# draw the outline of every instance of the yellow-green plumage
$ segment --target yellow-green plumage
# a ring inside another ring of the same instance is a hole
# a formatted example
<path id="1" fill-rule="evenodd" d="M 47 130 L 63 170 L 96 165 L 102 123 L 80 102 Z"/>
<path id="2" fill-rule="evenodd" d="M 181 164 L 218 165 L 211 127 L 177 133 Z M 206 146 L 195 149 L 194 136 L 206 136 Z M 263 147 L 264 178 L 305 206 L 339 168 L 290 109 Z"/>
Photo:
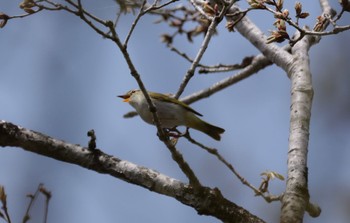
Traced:
<path id="1" fill-rule="evenodd" d="M 157 114 L 163 127 L 166 128 L 172 128 L 178 126 L 184 126 L 198 130 L 208 135 L 217 140 L 221 139 L 220 133 L 221 135 L 225 130 L 221 128 L 208 123 L 207 123 L 195 115 L 202 116 L 199 112 L 196 111 L 186 104 L 176 99 L 160 93 L 148 92 L 153 102 L 157 109 Z M 130 105 L 134 107 L 137 112 L 144 121 L 150 124 L 154 124 L 153 121 L 153 117 L 150 111 L 149 112 L 148 104 L 141 90 L 132 90 L 123 95 L 117 96 L 123 98 L 125 102 L 129 102 Z"/>

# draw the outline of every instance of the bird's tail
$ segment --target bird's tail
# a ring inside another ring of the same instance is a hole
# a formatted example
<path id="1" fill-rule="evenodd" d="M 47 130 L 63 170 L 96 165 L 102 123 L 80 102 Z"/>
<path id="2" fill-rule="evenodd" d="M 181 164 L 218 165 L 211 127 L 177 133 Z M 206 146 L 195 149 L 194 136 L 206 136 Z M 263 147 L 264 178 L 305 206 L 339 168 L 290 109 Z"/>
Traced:
<path id="1" fill-rule="evenodd" d="M 196 116 L 195 117 L 199 119 L 197 121 L 196 119 L 194 126 L 193 124 L 188 126 L 189 127 L 200 131 L 208 135 L 214 139 L 219 141 L 221 138 L 221 134 L 225 132 L 225 129 L 221 128 L 217 126 L 215 126 L 206 122 L 202 120 Z"/>

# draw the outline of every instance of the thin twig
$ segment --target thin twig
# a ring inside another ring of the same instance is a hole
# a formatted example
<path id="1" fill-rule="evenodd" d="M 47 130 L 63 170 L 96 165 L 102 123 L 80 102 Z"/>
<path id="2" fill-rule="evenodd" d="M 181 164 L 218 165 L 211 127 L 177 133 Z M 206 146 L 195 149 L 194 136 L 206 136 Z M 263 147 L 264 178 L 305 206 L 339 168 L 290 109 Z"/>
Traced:
<path id="1" fill-rule="evenodd" d="M 24 14 L 18 15 L 13 15 L 8 17 L 8 20 L 13 19 L 24 18 L 29 16 L 33 14 L 34 13 L 28 13 Z M 43 9 L 37 9 L 39 10 L 35 11 L 35 13 L 40 11 Z"/>
<path id="2" fill-rule="evenodd" d="M 200 48 L 197 54 L 185 76 L 176 94 L 175 93 L 175 98 L 179 98 L 182 93 L 190 80 L 194 75 L 195 70 L 204 54 L 208 46 L 212 36 L 214 33 L 217 26 L 222 20 L 226 13 L 236 1 L 237 0 L 231 0 L 229 4 L 223 6 L 222 10 L 220 11 L 219 15 L 216 16 L 210 19 L 211 22 L 208 28 L 207 32 Z M 192 4 L 196 5 L 193 0 L 191 0 Z"/>
<path id="3" fill-rule="evenodd" d="M 7 200 L 7 196 L 5 191 L 5 187 L 1 185 L 0 186 L 0 201 L 2 204 L 2 205 L 1 209 L 4 210 L 4 215 L 0 210 L 0 215 L 1 215 L 0 217 L 3 218 L 6 222 L 11 223 L 11 219 L 9 213 L 8 214 Z"/>
<path id="4" fill-rule="evenodd" d="M 263 193 L 258 189 L 251 184 L 236 171 L 232 164 L 231 164 L 219 153 L 217 149 L 208 147 L 194 140 L 190 135 L 188 131 L 184 136 L 189 141 L 194 144 L 198 146 L 206 151 L 211 154 L 218 158 L 218 160 L 224 164 L 241 182 L 243 184 L 247 186 L 254 191 L 256 195 L 260 195 L 261 196 L 268 202 L 280 200 L 281 196 L 278 196 L 266 195 Z"/>
<path id="5" fill-rule="evenodd" d="M 200 74 L 214 73 L 222 72 L 226 72 L 235 70 L 242 69 L 250 65 L 252 62 L 254 58 L 253 56 L 247 56 L 245 57 L 244 57 L 241 63 L 227 65 L 223 64 L 219 63 L 221 64 L 210 66 L 201 66 L 201 69 L 197 72 Z"/>
<path id="6" fill-rule="evenodd" d="M 304 28 L 303 30 L 302 28 L 298 26 L 298 24 L 294 22 L 291 18 L 288 17 L 282 20 L 286 21 L 289 25 L 290 25 L 296 29 L 300 32 L 302 32 L 300 33 L 304 32 Z M 270 12 L 275 15 L 279 15 L 278 14 L 282 12 L 279 9 L 278 12 L 268 7 L 266 7 L 266 10 Z"/>
<path id="7" fill-rule="evenodd" d="M 114 21 L 114 29 L 118 28 L 117 27 L 117 25 L 121 16 L 122 12 L 123 11 L 119 11 L 118 13 L 117 11 L 116 17 Z"/>
<path id="8" fill-rule="evenodd" d="M 92 19 L 98 23 L 102 24 L 100 25 L 105 25 L 106 22 L 103 20 L 95 16 L 84 9 L 82 7 L 82 10 L 83 14 L 84 14 Z M 74 2 L 70 0 L 64 0 L 69 3 L 77 9 L 79 9 L 79 5 Z"/>
<path id="9" fill-rule="evenodd" d="M 211 38 L 214 33 L 216 27 L 220 21 L 219 18 L 221 17 L 214 17 L 214 19 L 212 19 L 207 31 L 207 32 L 200 48 L 197 54 L 185 76 L 175 96 L 175 98 L 179 98 L 180 96 L 183 92 L 188 83 L 193 76 L 196 68 L 197 67 L 199 62 L 204 54 L 209 44 Z M 219 16 L 222 16 L 222 12 L 221 15 Z"/>
<path id="10" fill-rule="evenodd" d="M 251 64 L 246 67 L 235 74 L 218 82 L 214 84 L 210 87 L 199 91 L 183 98 L 180 99 L 187 104 L 190 104 L 201 99 L 208 97 L 219 91 L 236 83 L 256 73 L 262 69 L 272 64 L 266 57 L 261 54 L 254 58 Z"/>
<path id="11" fill-rule="evenodd" d="M 45 210 L 43 222 L 46 223 L 47 223 L 48 216 L 49 204 L 50 200 L 52 196 L 51 192 L 47 190 L 47 189 L 43 187 L 43 184 L 40 188 L 40 192 L 44 195 L 46 199 L 45 200 Z"/>
<path id="12" fill-rule="evenodd" d="M 145 13 L 152 11 L 161 9 L 162 8 L 175 2 L 180 1 L 178 0 L 171 0 L 165 3 L 160 5 L 158 5 L 154 4 L 150 7 L 145 10 Z M 157 2 L 156 0 L 155 3 Z"/>
<path id="13" fill-rule="evenodd" d="M 191 63 L 193 63 L 194 60 L 187 55 L 186 53 L 182 52 L 178 49 L 172 45 L 170 44 L 168 44 L 168 47 L 171 48 L 169 49 L 185 59 L 186 60 Z M 201 67 L 205 67 L 206 66 L 200 63 L 198 63 L 197 66 Z"/>
<path id="14" fill-rule="evenodd" d="M 78 10 L 81 12 L 83 12 L 83 8 L 82 5 L 81 0 L 78 0 Z"/>
<path id="15" fill-rule="evenodd" d="M 220 64 L 211 66 L 204 65 L 206 66 L 198 66 L 202 68 L 197 72 L 200 74 L 216 73 L 227 72 L 233 71 L 239 69 L 241 69 L 238 64 L 227 65 L 225 64 Z"/>
<path id="16" fill-rule="evenodd" d="M 145 6 L 147 2 L 147 0 L 143 0 L 142 4 L 141 5 L 140 10 L 133 23 L 132 24 L 130 29 L 127 35 L 123 45 L 125 46 L 123 47 L 127 47 L 128 42 L 138 22 L 141 17 L 145 14 L 144 9 Z"/>
<path id="17" fill-rule="evenodd" d="M 127 47 L 128 42 L 138 22 L 142 16 L 151 11 L 160 9 L 168 5 L 177 1 L 179 0 L 171 0 L 161 5 L 157 5 L 159 1 L 160 0 L 155 0 L 152 5 L 145 9 L 145 8 L 147 1 L 148 0 L 144 0 L 141 5 L 140 10 L 133 23 L 130 29 L 124 42 L 124 46 Z"/>
<path id="18" fill-rule="evenodd" d="M 77 12 L 73 9 L 72 9 L 66 5 L 63 5 L 55 3 L 49 0 L 46 0 L 42 2 L 45 2 L 55 7 L 53 8 L 49 7 L 45 5 L 36 3 L 38 6 L 43 8 L 44 9 L 54 11 L 64 10 L 68 12 L 78 16 L 87 24 L 94 30 L 105 38 L 111 39 L 110 38 L 110 36 L 97 27 L 92 21 L 94 21 L 106 27 L 108 26 L 106 24 L 110 21 L 104 21 L 100 19 L 83 9 L 84 8 L 79 9 L 79 5 L 75 3 L 70 0 L 66 0 L 66 2 L 67 2 L 77 9 Z M 93 20 L 91 21 L 86 17 L 89 17 Z"/>
<path id="19" fill-rule="evenodd" d="M 208 14 L 203 11 L 202 7 L 198 6 L 198 4 L 194 1 L 196 0 L 190 0 L 191 3 L 195 9 L 199 12 L 200 12 L 200 14 L 208 20 L 210 21 L 214 19 L 215 18 L 208 15 Z"/>
<path id="20" fill-rule="evenodd" d="M 30 202 L 28 206 L 25 214 L 22 221 L 23 223 L 27 222 L 30 218 L 30 217 L 29 213 L 38 195 L 40 191 L 40 189 L 42 186 L 42 184 L 39 184 L 37 189 L 34 194 L 35 195 L 26 195 L 30 198 Z"/>
<path id="21" fill-rule="evenodd" d="M 338 21 L 342 16 L 345 11 L 345 10 L 344 6 L 341 11 L 338 15 L 334 20 L 334 23 Z"/>
<path id="22" fill-rule="evenodd" d="M 347 25 L 343 26 L 335 26 L 332 30 L 328 31 L 319 32 L 313 31 L 306 31 L 304 32 L 307 36 L 308 35 L 323 36 L 332 35 L 349 30 L 350 30 L 350 25 Z"/>

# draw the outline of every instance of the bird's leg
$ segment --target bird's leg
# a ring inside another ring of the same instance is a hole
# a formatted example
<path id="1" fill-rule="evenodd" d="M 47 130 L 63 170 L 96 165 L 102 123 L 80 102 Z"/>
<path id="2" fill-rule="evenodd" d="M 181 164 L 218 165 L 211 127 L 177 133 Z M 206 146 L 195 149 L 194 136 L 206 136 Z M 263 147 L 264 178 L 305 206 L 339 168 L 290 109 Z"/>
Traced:
<path id="1" fill-rule="evenodd" d="M 175 138 L 179 138 L 185 136 L 189 134 L 188 127 L 186 127 L 186 131 L 183 133 L 181 133 L 176 127 L 172 127 L 174 128 L 168 129 L 168 135 Z"/>
<path id="2" fill-rule="evenodd" d="M 166 131 L 168 136 L 171 137 L 178 138 L 180 137 L 178 133 L 180 132 L 175 128 L 177 127 L 172 127 L 174 128 L 167 128 Z"/>
<path id="3" fill-rule="evenodd" d="M 186 130 L 184 134 L 183 132 L 183 136 L 189 136 L 189 127 L 186 127 Z"/>
<path id="4" fill-rule="evenodd" d="M 172 127 L 174 128 L 163 128 L 164 133 L 169 137 L 173 137 L 176 138 L 182 137 L 183 135 L 180 131 L 175 128 L 177 127 Z M 159 136 L 159 134 L 157 131 L 157 135 Z"/>
<path id="5" fill-rule="evenodd" d="M 165 138 L 165 140 L 163 136 L 162 138 L 157 130 L 157 135 L 161 141 L 169 140 L 169 135 L 168 131 L 169 133 L 168 129 L 164 128 L 163 129 Z"/>

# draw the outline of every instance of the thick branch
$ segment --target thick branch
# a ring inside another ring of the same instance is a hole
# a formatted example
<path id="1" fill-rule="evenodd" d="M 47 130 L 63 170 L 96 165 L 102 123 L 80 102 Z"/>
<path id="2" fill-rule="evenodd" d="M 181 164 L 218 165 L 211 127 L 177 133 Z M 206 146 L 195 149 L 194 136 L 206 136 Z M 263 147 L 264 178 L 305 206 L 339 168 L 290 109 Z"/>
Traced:
<path id="1" fill-rule="evenodd" d="M 99 150 L 92 151 L 87 148 L 65 142 L 31 130 L 26 129 L 8 122 L 0 121 L 0 146 L 5 147 L 5 146 L 20 147 L 25 150 L 56 159 L 61 161 L 78 165 L 85 168 L 93 170 L 100 173 L 107 174 L 122 180 L 148 189 L 151 191 L 174 198 L 182 203 L 195 209 L 201 215 L 208 215 L 213 216 L 225 222 L 251 222 L 258 223 L 263 221 L 237 205 L 224 198 L 219 190 L 206 187 L 194 188 L 191 185 L 185 184 L 178 180 L 169 177 L 158 172 L 106 154 Z"/>
<path id="2" fill-rule="evenodd" d="M 291 90 L 290 125 L 288 159 L 288 176 L 286 190 L 282 200 L 282 207 L 280 221 L 284 223 L 294 222 L 302 222 L 305 210 L 311 217 L 318 217 L 321 212 L 321 208 L 316 204 L 311 203 L 308 188 L 308 177 L 307 158 L 309 138 L 309 132 L 313 94 L 312 79 L 310 68 L 309 57 L 308 52 L 311 46 L 320 40 L 320 36 L 306 36 L 292 48 L 292 54 L 295 60 L 293 64 L 287 71 L 292 83 Z M 333 16 L 335 15 L 334 11 L 326 0 L 319 0 L 324 13 Z M 327 23 L 324 28 L 329 24 Z"/>
<path id="3" fill-rule="evenodd" d="M 313 95 L 312 79 L 311 75 L 308 52 L 311 45 L 315 42 L 315 38 L 311 36 L 306 36 L 292 48 L 292 53 L 295 61 L 288 74 L 290 77 L 292 85 L 291 88 L 290 126 L 288 157 L 288 176 L 286 190 L 282 200 L 281 222 L 286 223 L 297 223 L 303 221 L 304 212 L 312 210 L 317 212 L 308 214 L 314 217 L 318 216 L 321 212 L 320 208 L 315 206 L 309 202 L 308 180 L 307 155 L 308 151 L 309 133 L 311 115 L 311 111 Z M 314 206 L 311 208 L 308 206 Z"/>
<path id="4" fill-rule="evenodd" d="M 276 45 L 272 44 L 267 44 L 266 42 L 267 38 L 264 34 L 249 18 L 245 16 L 235 27 L 236 30 L 249 41 L 269 60 L 287 72 L 288 67 L 293 63 L 293 59 L 291 55 L 282 48 Z M 239 9 L 235 6 L 230 8 L 230 13 L 233 14 Z"/>

